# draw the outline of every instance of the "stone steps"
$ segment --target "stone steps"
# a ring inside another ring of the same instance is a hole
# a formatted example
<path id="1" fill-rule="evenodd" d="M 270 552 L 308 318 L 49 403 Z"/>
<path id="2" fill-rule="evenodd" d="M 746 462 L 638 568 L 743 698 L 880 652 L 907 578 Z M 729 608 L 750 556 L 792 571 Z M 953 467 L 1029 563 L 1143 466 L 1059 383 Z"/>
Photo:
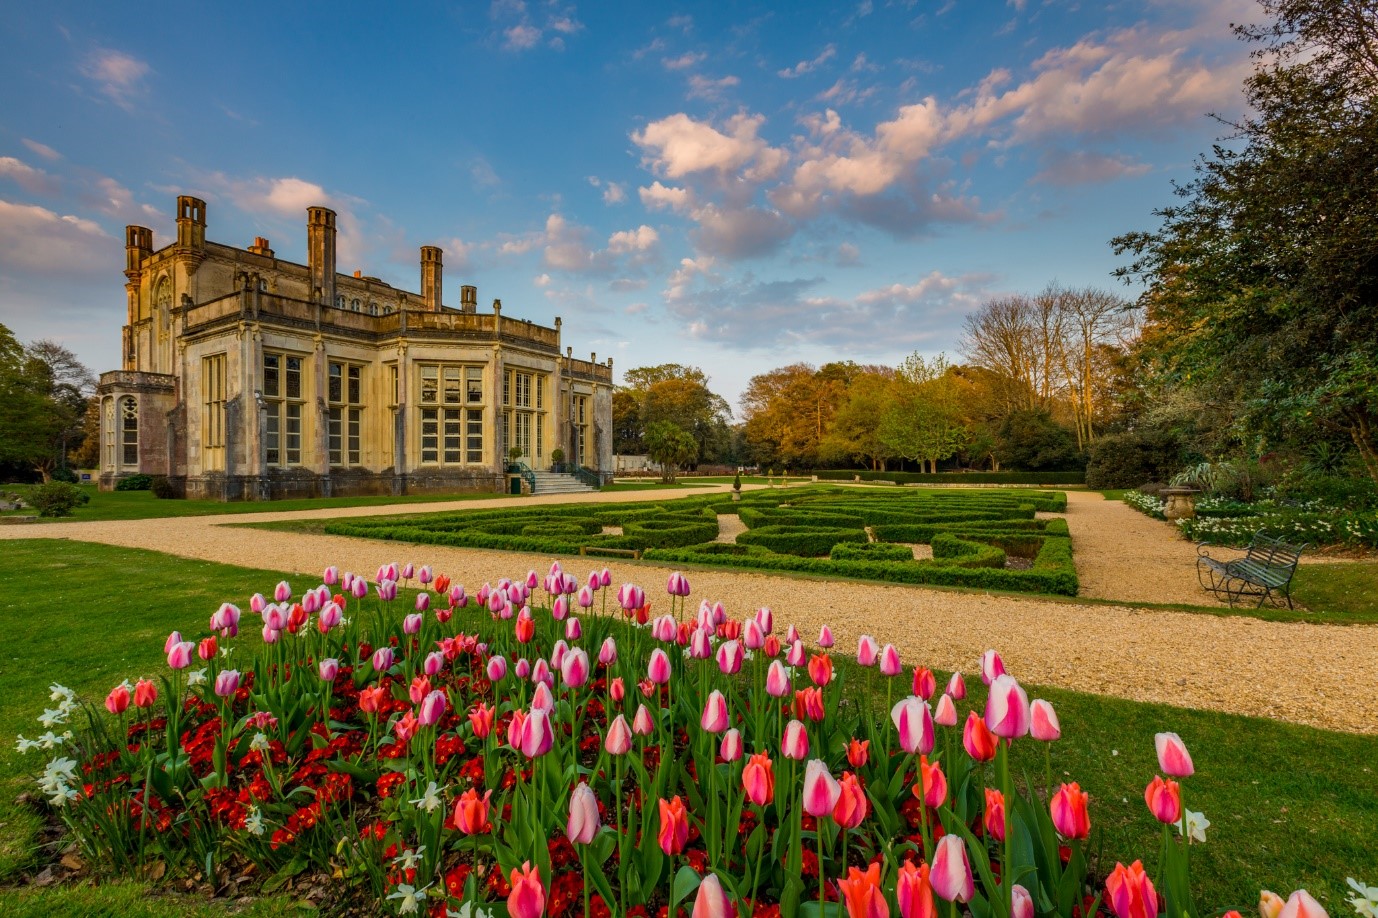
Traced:
<path id="1" fill-rule="evenodd" d="M 596 490 L 583 482 L 571 474 L 559 473 L 544 471 L 534 471 L 535 485 L 533 493 L 538 494 L 567 493 L 588 493 Z"/>

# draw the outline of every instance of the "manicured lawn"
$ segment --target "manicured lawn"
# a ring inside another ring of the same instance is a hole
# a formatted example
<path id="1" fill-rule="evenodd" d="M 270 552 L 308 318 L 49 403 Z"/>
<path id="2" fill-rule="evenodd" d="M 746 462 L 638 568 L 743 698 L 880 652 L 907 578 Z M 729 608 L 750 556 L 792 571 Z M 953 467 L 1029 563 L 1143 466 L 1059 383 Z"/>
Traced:
<path id="1" fill-rule="evenodd" d="M 1153 733 L 1166 729 L 1181 733 L 1193 752 L 1199 774 L 1187 782 L 1187 805 L 1212 820 L 1207 844 L 1192 851 L 1198 897 L 1207 914 L 1226 907 L 1251 908 L 1261 885 L 1286 894 L 1299 885 L 1308 887 L 1336 915 L 1349 913 L 1343 899 L 1346 876 L 1376 881 L 1371 841 L 1378 833 L 1378 737 L 1346 735 L 1263 720 L 1144 704 L 1060 690 L 1030 689 L 1058 706 L 1065 738 L 1054 747 L 1054 769 L 1091 793 L 1093 822 L 1103 841 L 1102 875 L 1119 859 L 1142 857 L 1151 873 L 1156 868 L 1158 829 L 1142 803 L 1143 787 L 1154 771 Z M 97 705 L 111 685 L 128 676 L 162 671 L 162 640 L 173 627 L 198 638 L 209 614 L 226 598 L 244 604 L 249 594 L 272 586 L 282 575 L 172 557 L 157 553 L 82 543 L 29 540 L 5 543 L 4 604 L 0 608 L 0 632 L 6 636 L 6 652 L 0 660 L 0 734 L 41 734 L 35 719 L 48 701 L 48 683 L 59 680 Z M 104 889 L 0 890 L 3 914 L 215 915 L 219 910 L 188 911 L 181 901 L 145 897 L 138 885 L 120 884 L 107 896 Z M 0 752 L 0 882 L 20 882 L 19 871 L 36 860 L 33 837 L 38 817 L 13 803 L 45 761 L 40 752 L 19 756 L 11 739 Z M 1016 765 L 1036 776 L 1043 774 L 1041 748 L 1029 741 L 1016 747 Z M 289 901 L 272 898 L 247 915 L 285 915 Z M 1279 691 L 1317 689 L 1283 681 Z M 788 610 L 776 610 L 780 624 L 789 622 Z M 1087 652 L 1114 653 L 1113 648 L 1089 648 Z M 447 571 L 460 583 L 465 572 Z"/>
<path id="2" fill-rule="evenodd" d="M 1099 491 L 1107 501 L 1121 501 L 1126 493 L 1132 489 L 1103 489 Z"/>
<path id="3" fill-rule="evenodd" d="M 1293 587 L 1295 598 L 1311 610 L 1333 613 L 1357 620 L 1378 621 L 1378 562 L 1364 561 L 1327 564 L 1301 564 L 1294 576 Z"/>
<path id="4" fill-rule="evenodd" d="M 200 500 L 160 500 L 149 491 L 101 492 L 95 485 L 82 485 L 91 498 L 90 502 L 76 508 L 72 516 L 57 518 L 43 522 L 126 520 L 173 517 L 295 511 L 397 504 L 428 503 L 459 500 L 500 498 L 505 495 L 490 492 L 443 495 L 379 496 L 324 498 L 266 501 L 223 502 Z M 0 485 L 0 491 L 27 492 L 29 485 Z M 36 511 L 26 510 L 22 514 L 33 515 Z M 13 511 L 3 515 L 19 515 Z"/>
<path id="5" fill-rule="evenodd" d="M 715 483 L 705 483 L 703 479 L 683 479 L 673 483 L 664 483 L 657 480 L 630 480 L 618 481 L 604 486 L 600 489 L 600 493 L 606 493 L 659 490 L 681 490 L 711 486 Z"/>

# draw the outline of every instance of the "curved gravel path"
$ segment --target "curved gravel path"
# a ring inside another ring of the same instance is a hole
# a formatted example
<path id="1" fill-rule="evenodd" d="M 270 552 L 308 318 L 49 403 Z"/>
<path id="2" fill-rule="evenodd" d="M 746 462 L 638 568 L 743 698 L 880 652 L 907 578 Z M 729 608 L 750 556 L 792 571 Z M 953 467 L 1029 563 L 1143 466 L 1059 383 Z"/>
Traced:
<path id="1" fill-rule="evenodd" d="M 1378 682 L 1378 630 L 1371 626 L 1324 626 L 1094 604 L 748 573 L 696 571 L 690 574 L 695 596 L 722 600 L 736 616 L 763 604 L 775 609 L 780 623 L 797 623 L 804 634 L 815 634 L 824 622 L 833 626 L 841 647 L 850 648 L 862 632 L 896 644 L 906 662 L 971 671 L 979 654 L 990 646 L 1000 650 L 1012 672 L 1029 682 L 1132 699 L 1276 718 L 1350 732 L 1378 733 L 1378 703 L 1371 687 Z M 156 550 L 178 555 L 273 570 L 296 570 L 315 577 L 329 563 L 371 575 L 382 562 L 407 559 L 428 563 L 473 588 L 485 581 L 549 566 L 548 556 L 429 546 L 412 546 L 345 537 L 265 532 L 237 526 L 249 522 L 514 506 L 515 500 L 434 504 L 134 521 L 50 524 L 0 528 L 0 538 L 65 538 Z M 1109 507 L 1096 508 L 1097 494 L 1070 492 L 1069 518 L 1081 570 L 1095 591 L 1128 596 L 1163 576 L 1147 556 L 1181 569 L 1171 550 L 1144 532 Z M 617 577 L 642 583 L 659 606 L 666 567 L 644 562 L 611 564 Z M 654 496 L 643 491 L 584 497 L 599 502 L 633 502 Z M 602 561 L 575 559 L 562 561 L 580 576 Z M 569 497 L 529 498 L 522 503 L 569 502 Z M 1097 546 L 1112 539 L 1128 543 L 1120 550 Z M 245 584 L 245 593 L 266 585 Z"/>

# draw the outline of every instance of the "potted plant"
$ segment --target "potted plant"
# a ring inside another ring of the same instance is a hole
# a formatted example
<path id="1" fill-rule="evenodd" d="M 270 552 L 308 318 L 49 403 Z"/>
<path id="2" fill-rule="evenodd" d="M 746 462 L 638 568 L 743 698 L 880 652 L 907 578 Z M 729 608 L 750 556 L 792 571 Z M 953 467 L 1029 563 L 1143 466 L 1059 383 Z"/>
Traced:
<path id="1" fill-rule="evenodd" d="M 556 448 L 551 452 L 552 470 L 556 472 L 564 472 L 565 454 L 561 448 Z"/>
<path id="2" fill-rule="evenodd" d="M 734 477 L 732 488 L 733 500 L 739 502 L 742 489 L 740 468 Z"/>
<path id="3" fill-rule="evenodd" d="M 513 447 L 508 450 L 509 464 L 511 466 L 515 466 L 521 458 L 523 454 L 522 448 L 517 447 Z"/>

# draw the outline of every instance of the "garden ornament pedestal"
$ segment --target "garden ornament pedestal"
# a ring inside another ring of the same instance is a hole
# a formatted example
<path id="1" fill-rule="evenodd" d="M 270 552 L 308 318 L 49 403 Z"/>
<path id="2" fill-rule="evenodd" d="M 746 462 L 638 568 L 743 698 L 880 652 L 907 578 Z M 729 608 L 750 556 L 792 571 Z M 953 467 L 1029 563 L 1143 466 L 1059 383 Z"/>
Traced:
<path id="1" fill-rule="evenodd" d="M 1171 521 L 1196 518 L 1195 504 L 1195 496 L 1200 493 L 1199 489 L 1180 487 L 1166 489 L 1162 493 L 1166 500 L 1163 510 L 1164 517 Z"/>

